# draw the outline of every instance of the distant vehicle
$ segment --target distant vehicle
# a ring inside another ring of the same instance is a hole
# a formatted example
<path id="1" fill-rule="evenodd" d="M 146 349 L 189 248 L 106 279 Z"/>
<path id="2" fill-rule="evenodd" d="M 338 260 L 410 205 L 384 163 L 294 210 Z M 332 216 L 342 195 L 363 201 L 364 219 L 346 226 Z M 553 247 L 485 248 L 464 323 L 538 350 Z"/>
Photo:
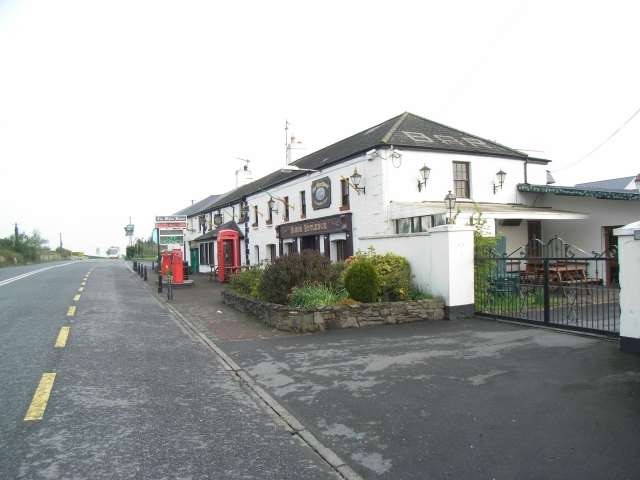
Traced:
<path id="1" fill-rule="evenodd" d="M 109 259 L 118 259 L 120 256 L 118 247 L 109 247 L 111 248 L 107 249 L 107 255 Z"/>

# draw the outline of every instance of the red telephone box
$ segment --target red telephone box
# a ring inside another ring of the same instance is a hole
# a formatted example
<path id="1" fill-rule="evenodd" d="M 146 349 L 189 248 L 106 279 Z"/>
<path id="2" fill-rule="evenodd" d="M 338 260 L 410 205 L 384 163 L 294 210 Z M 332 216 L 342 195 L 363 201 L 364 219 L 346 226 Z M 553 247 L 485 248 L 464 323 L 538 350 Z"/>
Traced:
<path id="1" fill-rule="evenodd" d="M 238 273 L 240 270 L 240 254 L 239 235 L 237 231 L 231 230 L 221 230 L 217 236 L 218 262 L 218 278 L 221 282 L 227 280 L 232 273 Z"/>
<path id="2" fill-rule="evenodd" d="M 183 255 L 181 250 L 177 249 L 171 252 L 173 272 L 173 277 L 172 279 L 173 283 L 184 283 Z"/>

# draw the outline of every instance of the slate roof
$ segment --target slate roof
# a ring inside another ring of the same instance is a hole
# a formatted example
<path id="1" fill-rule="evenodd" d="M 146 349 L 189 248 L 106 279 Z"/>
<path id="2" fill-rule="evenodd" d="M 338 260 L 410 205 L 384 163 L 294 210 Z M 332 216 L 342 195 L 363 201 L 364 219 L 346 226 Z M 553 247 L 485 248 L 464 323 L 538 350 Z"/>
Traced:
<path id="1" fill-rule="evenodd" d="M 202 200 L 196 202 L 188 207 L 181 210 L 172 215 L 185 215 L 190 216 L 198 213 L 215 204 L 216 200 L 223 195 L 217 194 L 219 195 L 211 195 Z"/>
<path id="2" fill-rule="evenodd" d="M 455 152 L 463 154 L 486 155 L 525 160 L 529 158 L 527 154 L 504 146 L 497 143 L 432 121 L 407 112 L 303 157 L 291 164 L 301 168 L 322 170 L 328 166 L 365 153 L 373 149 L 396 147 L 400 149 L 412 149 Z M 237 202 L 248 196 L 307 173 L 296 171 L 285 173 L 279 170 L 238 188 L 219 198 L 210 206 L 201 211 L 205 213 Z"/>
<path id="3" fill-rule="evenodd" d="M 575 188 L 586 189 L 591 189 L 603 191 L 610 191 L 622 193 L 634 193 L 629 191 L 631 190 L 636 191 L 634 183 L 635 176 L 627 177 L 584 183 L 575 185 Z M 627 188 L 630 184 L 633 188 L 628 190 Z"/>
<path id="4" fill-rule="evenodd" d="M 240 229 L 235 221 L 233 220 L 221 225 L 215 229 L 211 230 L 204 234 L 194 239 L 193 241 L 200 242 L 206 241 L 213 240 L 217 239 L 218 232 L 224 230 L 233 230 L 239 233 L 239 238 L 245 238 L 244 233 Z"/>

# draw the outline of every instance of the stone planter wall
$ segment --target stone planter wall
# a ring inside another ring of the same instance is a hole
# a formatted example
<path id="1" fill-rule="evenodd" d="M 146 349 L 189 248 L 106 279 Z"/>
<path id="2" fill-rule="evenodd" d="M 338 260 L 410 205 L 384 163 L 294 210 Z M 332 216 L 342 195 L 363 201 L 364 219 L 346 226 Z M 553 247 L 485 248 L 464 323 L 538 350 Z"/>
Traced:
<path id="1" fill-rule="evenodd" d="M 445 315 L 444 310 L 444 298 L 425 300 L 332 306 L 311 308 L 298 308 L 269 303 L 244 295 L 223 289 L 222 296 L 225 304 L 247 315 L 258 319 L 279 330 L 297 333 L 312 333 L 327 330 L 347 328 L 357 328 L 375 325 L 403 323 L 418 321 L 443 319 Z"/>

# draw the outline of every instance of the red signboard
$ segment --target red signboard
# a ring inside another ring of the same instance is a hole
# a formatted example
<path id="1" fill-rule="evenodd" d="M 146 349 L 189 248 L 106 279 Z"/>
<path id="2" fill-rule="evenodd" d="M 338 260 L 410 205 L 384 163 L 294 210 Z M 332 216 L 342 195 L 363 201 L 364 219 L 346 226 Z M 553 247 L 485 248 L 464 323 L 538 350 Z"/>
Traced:
<path id="1" fill-rule="evenodd" d="M 156 228 L 187 228 L 187 223 L 185 222 L 156 222 L 155 224 Z"/>

